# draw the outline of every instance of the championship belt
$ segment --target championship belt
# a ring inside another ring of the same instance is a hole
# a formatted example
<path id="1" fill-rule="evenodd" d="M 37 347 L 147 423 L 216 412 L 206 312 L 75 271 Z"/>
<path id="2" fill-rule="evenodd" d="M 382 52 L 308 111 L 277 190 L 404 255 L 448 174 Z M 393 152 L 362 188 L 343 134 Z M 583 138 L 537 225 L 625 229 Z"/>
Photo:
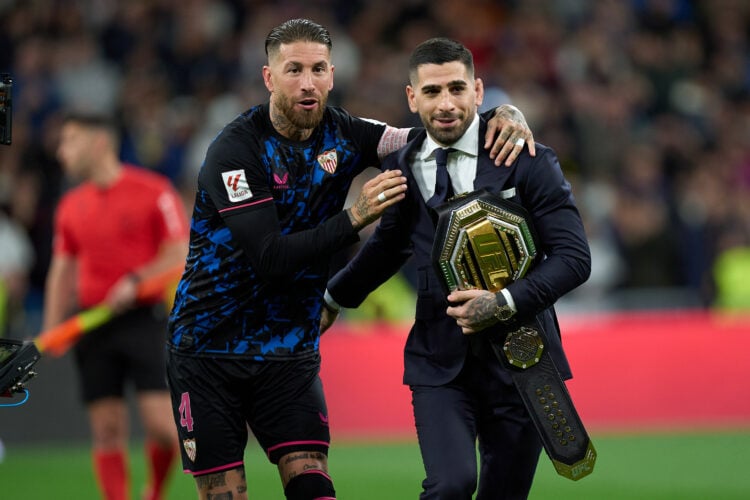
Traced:
<path id="1" fill-rule="evenodd" d="M 537 248 L 530 217 L 523 207 L 503 199 L 483 189 L 455 197 L 436 208 L 437 218 L 436 236 L 432 252 L 433 262 L 447 292 L 470 289 L 484 289 L 495 293 L 525 275 L 537 258 Z M 567 388 L 545 346 L 542 324 L 535 318 L 528 322 L 510 321 L 513 328 L 503 339 L 490 335 L 486 336 L 496 356 L 509 372 L 540 437 L 545 450 L 559 474 L 573 480 L 577 480 L 591 473 L 596 459 L 596 452 L 569 395 Z"/>

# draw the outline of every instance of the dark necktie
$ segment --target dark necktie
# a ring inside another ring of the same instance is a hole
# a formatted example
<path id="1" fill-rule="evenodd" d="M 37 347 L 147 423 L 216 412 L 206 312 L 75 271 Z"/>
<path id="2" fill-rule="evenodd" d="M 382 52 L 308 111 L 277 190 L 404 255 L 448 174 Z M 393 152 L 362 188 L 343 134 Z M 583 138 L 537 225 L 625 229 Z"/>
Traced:
<path id="1" fill-rule="evenodd" d="M 433 208 L 439 205 L 449 198 L 454 195 L 447 169 L 447 158 L 449 153 L 456 150 L 452 148 L 437 148 L 434 153 L 437 167 L 436 174 L 436 181 L 434 195 L 427 201 L 427 205 Z"/>

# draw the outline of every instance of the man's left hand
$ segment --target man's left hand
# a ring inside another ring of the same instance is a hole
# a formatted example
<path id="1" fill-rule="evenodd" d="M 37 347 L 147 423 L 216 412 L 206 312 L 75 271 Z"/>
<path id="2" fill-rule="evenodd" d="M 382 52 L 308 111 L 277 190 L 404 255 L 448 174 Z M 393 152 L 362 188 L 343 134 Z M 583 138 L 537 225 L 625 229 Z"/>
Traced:
<path id="1" fill-rule="evenodd" d="M 105 299 L 105 303 L 116 315 L 121 314 L 131 308 L 136 304 L 138 283 L 133 274 L 127 274 L 117 281 L 109 291 Z"/>
<path id="2" fill-rule="evenodd" d="M 496 108 L 494 115 L 488 122 L 487 131 L 485 137 L 485 150 L 491 147 L 490 158 L 494 158 L 496 166 L 500 166 L 504 161 L 505 166 L 511 166 L 521 152 L 524 146 L 528 146 L 530 156 L 535 156 L 535 145 L 532 133 L 527 124 L 524 116 L 518 108 L 509 104 L 505 104 Z"/>

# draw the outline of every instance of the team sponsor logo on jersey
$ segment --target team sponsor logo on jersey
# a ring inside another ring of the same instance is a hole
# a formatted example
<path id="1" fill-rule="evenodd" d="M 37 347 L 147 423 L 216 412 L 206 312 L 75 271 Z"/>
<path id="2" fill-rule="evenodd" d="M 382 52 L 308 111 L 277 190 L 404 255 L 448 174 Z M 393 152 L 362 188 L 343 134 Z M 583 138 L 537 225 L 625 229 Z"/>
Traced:
<path id="1" fill-rule="evenodd" d="M 334 173 L 337 167 L 337 154 L 335 149 L 333 149 L 320 154 L 317 158 L 318 162 L 324 170 L 330 174 Z"/>
<path id="2" fill-rule="evenodd" d="M 229 201 L 234 202 L 242 201 L 250 198 L 253 196 L 246 178 L 244 170 L 240 169 L 226 172 L 222 172 L 223 183 L 228 195 Z"/>
<path id="3" fill-rule="evenodd" d="M 273 174 L 274 184 L 274 189 L 284 189 L 284 190 L 289 188 L 288 182 L 288 178 L 289 174 L 287 172 L 282 175 L 275 173 Z"/>
<path id="4" fill-rule="evenodd" d="M 188 457 L 192 462 L 195 462 L 196 455 L 197 451 L 196 446 L 196 442 L 194 438 L 191 438 L 183 440 L 183 446 Z"/>

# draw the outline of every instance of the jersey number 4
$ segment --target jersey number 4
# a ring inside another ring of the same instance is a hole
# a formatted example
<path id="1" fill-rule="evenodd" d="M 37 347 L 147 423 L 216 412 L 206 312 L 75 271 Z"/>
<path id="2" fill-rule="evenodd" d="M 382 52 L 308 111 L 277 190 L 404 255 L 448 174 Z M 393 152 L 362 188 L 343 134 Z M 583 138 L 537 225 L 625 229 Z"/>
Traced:
<path id="1" fill-rule="evenodd" d="M 181 400 L 179 408 L 180 421 L 180 425 L 186 428 L 188 432 L 192 432 L 193 428 L 193 419 L 191 413 L 190 398 L 188 392 L 181 393 Z"/>

